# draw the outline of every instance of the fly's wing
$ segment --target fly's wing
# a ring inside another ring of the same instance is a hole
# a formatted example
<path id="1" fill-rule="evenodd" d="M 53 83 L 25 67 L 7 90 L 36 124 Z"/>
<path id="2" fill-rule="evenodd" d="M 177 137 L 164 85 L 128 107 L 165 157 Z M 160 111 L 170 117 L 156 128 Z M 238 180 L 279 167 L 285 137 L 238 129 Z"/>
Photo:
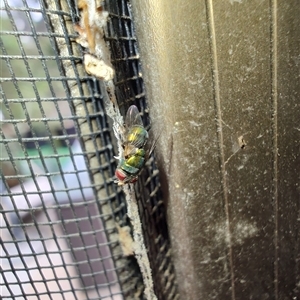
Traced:
<path id="1" fill-rule="evenodd" d="M 132 126 L 135 125 L 139 125 L 143 127 L 143 123 L 138 109 L 135 105 L 131 105 L 133 106 L 130 106 L 126 114 L 125 120 L 125 124 L 128 129 Z"/>
<path id="2" fill-rule="evenodd" d="M 160 133 L 155 139 L 151 146 L 147 151 L 147 159 L 149 159 L 155 148 L 159 138 L 160 138 Z M 152 137 L 153 139 L 153 136 Z M 151 137 L 150 138 L 151 140 Z"/>
<path id="3" fill-rule="evenodd" d="M 131 106 L 130 106 L 127 112 L 125 120 L 126 131 L 125 150 L 125 156 L 134 155 L 137 147 L 138 148 L 139 148 L 144 146 L 148 139 L 148 134 L 147 130 L 143 127 L 143 123 L 137 107 L 133 105 Z"/>

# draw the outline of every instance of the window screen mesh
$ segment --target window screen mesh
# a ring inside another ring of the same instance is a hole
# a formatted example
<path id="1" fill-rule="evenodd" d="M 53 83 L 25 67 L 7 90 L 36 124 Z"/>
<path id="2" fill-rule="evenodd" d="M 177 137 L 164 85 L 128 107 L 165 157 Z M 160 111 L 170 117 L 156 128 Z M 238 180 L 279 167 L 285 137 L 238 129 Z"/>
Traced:
<path id="1" fill-rule="evenodd" d="M 75 41 L 76 36 L 73 26 L 78 20 L 79 16 L 76 3 L 69 1 L 12 1 L 2 0 L 1 5 L 1 119 L 1 223 L 1 258 L 0 285 L 3 299 L 143 299 L 143 280 L 134 256 L 124 256 L 120 244 L 120 229 L 130 225 L 126 212 L 126 203 L 122 189 L 114 183 L 114 174 L 117 164 L 115 158 L 116 152 L 111 122 L 105 114 L 104 99 L 105 84 L 86 74 L 82 65 L 83 50 Z M 144 236 L 153 275 L 155 293 L 159 299 L 178 299 L 175 274 L 172 262 L 163 198 L 159 183 L 159 175 L 153 155 L 147 163 L 135 187 L 144 232 Z M 149 109 L 146 101 L 141 69 L 129 1 L 108 1 L 103 5 L 110 14 L 106 36 L 116 74 L 114 81 L 120 110 L 124 116 L 129 105 L 135 104 L 142 113 L 145 126 L 150 129 Z"/>

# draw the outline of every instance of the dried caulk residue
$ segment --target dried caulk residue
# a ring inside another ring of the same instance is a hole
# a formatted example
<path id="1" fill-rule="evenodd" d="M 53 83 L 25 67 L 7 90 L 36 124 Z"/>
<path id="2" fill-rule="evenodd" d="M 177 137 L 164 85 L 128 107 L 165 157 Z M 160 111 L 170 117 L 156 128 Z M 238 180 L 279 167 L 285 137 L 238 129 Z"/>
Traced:
<path id="1" fill-rule="evenodd" d="M 107 24 L 108 12 L 104 11 L 100 1 L 94 0 L 78 0 L 78 8 L 80 11 L 80 19 L 79 23 L 74 25 L 75 30 L 79 33 L 79 37 L 75 41 L 85 48 L 86 53 L 84 55 L 84 65 L 87 73 L 99 79 L 104 80 L 106 90 L 102 90 L 105 103 L 105 109 L 108 116 L 112 118 L 114 122 L 113 127 L 115 133 L 118 140 L 120 140 L 120 134 L 124 133 L 123 122 L 123 118 L 120 114 L 115 95 L 115 89 L 113 81 L 114 75 L 115 73 L 110 60 L 110 51 L 104 39 L 104 35 Z M 122 147 L 119 142 L 119 152 L 122 152 Z"/>
<path id="2" fill-rule="evenodd" d="M 104 39 L 104 28 L 107 22 L 108 12 L 103 10 L 101 4 L 97 4 L 98 1 L 92 0 L 78 0 L 78 7 L 81 13 L 80 22 L 74 26 L 76 31 L 79 33 L 79 37 L 75 40 L 90 53 L 84 54 L 84 63 L 86 72 L 89 74 L 106 81 L 112 80 L 114 76 L 114 70 L 110 62 L 110 55 L 109 50 Z"/>
<path id="3" fill-rule="evenodd" d="M 130 231 L 131 231 L 129 226 L 125 226 L 121 227 L 120 225 L 116 223 L 117 230 L 118 230 L 119 239 L 122 249 L 124 257 L 125 256 L 129 256 L 134 255 L 134 242 Z"/>
<path id="4" fill-rule="evenodd" d="M 105 90 L 101 91 L 104 97 L 106 114 L 113 119 L 113 129 L 118 141 L 119 157 L 123 157 L 123 149 L 122 141 L 124 141 L 125 130 L 123 125 L 124 123 L 118 107 L 115 95 L 115 87 L 113 82 L 113 78 L 115 73 L 110 61 L 110 53 L 108 48 L 104 39 L 104 29 L 106 28 L 108 12 L 104 11 L 101 5 L 101 1 L 93 0 L 78 0 L 78 7 L 81 12 L 81 18 L 79 24 L 75 24 L 75 30 L 80 34 L 76 41 L 89 52 L 84 55 L 84 63 L 86 72 L 100 79 L 104 80 L 105 86 Z M 145 287 L 144 293 L 146 299 L 151 300 L 157 299 L 154 293 L 152 274 L 146 248 L 144 242 L 140 218 L 137 204 L 134 192 L 133 187 L 130 188 L 125 184 L 124 189 L 126 196 L 128 215 L 132 222 L 134 241 L 130 238 L 130 234 L 126 229 L 119 227 L 118 230 L 122 248 L 124 255 L 130 255 L 134 252 L 142 274 Z"/>
<path id="5" fill-rule="evenodd" d="M 104 80 L 106 89 L 102 91 L 104 96 L 106 113 L 114 120 L 114 130 L 122 131 L 123 118 L 120 114 L 115 95 L 115 89 L 113 81 L 114 75 L 115 73 L 110 60 L 110 51 L 104 39 L 104 34 L 107 24 L 108 12 L 104 11 L 100 1 L 94 0 L 78 0 L 78 8 L 80 12 L 80 19 L 79 23 L 75 24 L 74 28 L 79 34 L 78 38 L 75 41 L 85 48 L 84 61 L 84 66 L 87 73 L 99 79 Z M 118 148 L 121 152 L 121 147 Z"/>
<path id="6" fill-rule="evenodd" d="M 157 298 L 154 292 L 153 282 L 152 277 L 152 273 L 147 253 L 147 249 L 146 249 L 143 236 L 142 227 L 140 220 L 138 209 L 137 201 L 135 196 L 134 189 L 132 184 L 124 185 L 124 190 L 126 197 L 128 207 L 128 216 L 132 221 L 134 241 L 134 250 L 135 256 L 138 262 L 143 278 L 145 286 L 145 290 L 144 292 L 146 299 L 151 300 L 156 300 Z"/>

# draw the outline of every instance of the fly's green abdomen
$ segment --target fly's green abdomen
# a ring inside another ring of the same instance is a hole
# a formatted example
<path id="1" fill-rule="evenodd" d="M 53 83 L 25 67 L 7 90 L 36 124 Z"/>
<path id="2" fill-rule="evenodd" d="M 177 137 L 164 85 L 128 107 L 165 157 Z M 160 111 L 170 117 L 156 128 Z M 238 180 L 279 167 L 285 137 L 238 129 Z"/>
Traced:
<path id="1" fill-rule="evenodd" d="M 119 167 L 128 174 L 130 175 L 134 175 L 138 174 L 140 170 L 139 169 L 134 167 L 130 165 L 125 162 Z"/>
<path id="2" fill-rule="evenodd" d="M 143 167 L 145 159 L 144 156 L 136 155 L 134 155 L 132 156 L 126 160 L 126 164 L 127 164 L 133 167 L 138 168 L 139 168 L 139 169 Z M 141 150 L 143 149 L 138 149 Z"/>
<path id="3" fill-rule="evenodd" d="M 133 155 L 127 159 L 122 161 L 119 167 L 131 175 L 133 175 L 138 174 L 140 170 L 143 166 L 145 161 L 145 153 L 144 149 L 138 149 L 135 155 Z"/>

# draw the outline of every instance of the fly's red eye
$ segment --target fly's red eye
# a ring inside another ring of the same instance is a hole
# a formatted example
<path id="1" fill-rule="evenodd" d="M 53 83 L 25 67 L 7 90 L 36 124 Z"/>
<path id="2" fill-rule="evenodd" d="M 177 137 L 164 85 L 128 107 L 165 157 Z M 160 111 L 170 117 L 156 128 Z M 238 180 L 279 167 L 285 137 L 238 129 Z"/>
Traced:
<path id="1" fill-rule="evenodd" d="M 124 181 L 125 180 L 127 176 L 123 170 L 118 168 L 117 170 L 116 168 L 115 174 L 117 178 L 121 181 Z"/>

